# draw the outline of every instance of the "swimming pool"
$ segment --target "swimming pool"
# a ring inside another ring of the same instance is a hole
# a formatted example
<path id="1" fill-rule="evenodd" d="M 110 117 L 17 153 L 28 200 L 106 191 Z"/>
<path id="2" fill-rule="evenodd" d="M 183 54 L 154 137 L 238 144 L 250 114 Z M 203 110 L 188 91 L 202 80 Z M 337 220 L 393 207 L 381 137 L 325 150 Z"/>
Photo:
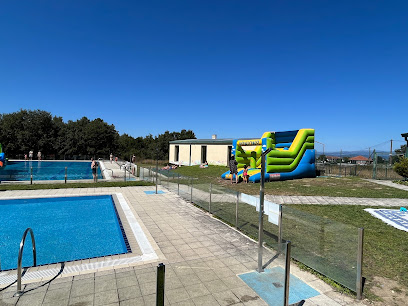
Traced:
<path id="1" fill-rule="evenodd" d="M 16 269 L 20 241 L 26 228 L 32 228 L 35 236 L 37 253 L 37 265 L 41 265 L 127 253 L 131 251 L 122 227 L 111 195 L 102 195 L 100 196 L 88 196 L 5 200 L 0 200 L 0 222 L 1 226 L 0 237 L 0 258 L 2 270 Z M 33 262 L 32 258 L 31 237 L 27 235 L 23 256 L 23 266 L 32 266 Z"/>
<path id="2" fill-rule="evenodd" d="M 91 162 L 67 161 L 8 161 L 7 166 L 3 168 L 0 168 L 0 181 L 30 181 L 31 166 L 33 173 L 33 180 L 65 180 L 65 168 L 67 168 L 67 180 L 93 179 L 92 178 Z M 99 166 L 98 169 L 98 178 L 103 179 Z"/>

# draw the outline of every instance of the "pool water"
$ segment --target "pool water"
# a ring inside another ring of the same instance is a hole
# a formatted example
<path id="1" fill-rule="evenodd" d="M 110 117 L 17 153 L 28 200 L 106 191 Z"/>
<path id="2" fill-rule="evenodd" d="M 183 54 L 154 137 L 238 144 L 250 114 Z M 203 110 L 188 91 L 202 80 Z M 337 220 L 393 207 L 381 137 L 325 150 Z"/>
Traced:
<path id="1" fill-rule="evenodd" d="M 6 167 L 0 169 L 0 181 L 30 181 L 31 166 L 33 173 L 33 180 L 65 180 L 65 168 L 67 168 L 67 180 L 93 179 L 92 175 L 91 162 L 49 161 L 8 161 Z M 103 179 L 100 169 L 98 166 L 98 179 Z"/>
<path id="2" fill-rule="evenodd" d="M 116 213 L 112 197 L 108 195 L 98 196 L 66 197 L 7 200 L 0 200 L 0 261 L 2 270 L 16 269 L 20 242 L 24 232 L 28 227 L 32 228 L 35 237 L 37 256 L 37 265 L 41 265 L 126 253 L 130 251 L 128 247 Z M 31 237 L 28 233 L 26 240 L 23 256 L 23 266 L 33 266 L 33 261 Z"/>

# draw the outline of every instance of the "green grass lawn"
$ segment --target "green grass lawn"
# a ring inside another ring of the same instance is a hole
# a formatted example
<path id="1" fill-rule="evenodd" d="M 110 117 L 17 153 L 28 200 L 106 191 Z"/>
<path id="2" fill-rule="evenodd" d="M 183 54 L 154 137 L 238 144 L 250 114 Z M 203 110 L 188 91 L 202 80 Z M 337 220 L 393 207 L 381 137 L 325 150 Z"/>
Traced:
<path id="1" fill-rule="evenodd" d="M 273 195 L 284 195 L 325 196 L 348 197 L 387 198 L 408 198 L 408 191 L 401 190 L 390 187 L 372 183 L 356 177 L 348 177 L 344 178 L 332 177 L 320 177 L 316 178 L 310 178 L 294 180 L 265 182 L 265 193 Z M 187 176 L 196 178 L 199 183 L 210 183 L 221 185 L 228 188 L 249 194 L 259 194 L 260 183 L 247 183 L 231 184 L 230 181 L 221 179 L 221 174 L 229 170 L 223 166 L 212 166 L 203 169 L 198 166 L 192 166 L 190 167 L 182 167 L 175 170 L 170 170 L 170 174 Z"/>
<path id="2" fill-rule="evenodd" d="M 319 216 L 357 227 L 364 227 L 365 232 L 364 237 L 364 253 L 363 276 L 367 278 L 367 289 L 369 290 L 372 286 L 371 282 L 374 276 L 379 276 L 395 280 L 408 289 L 408 267 L 407 263 L 408 245 L 408 233 L 397 229 L 388 225 L 364 211 L 364 208 L 380 208 L 378 207 L 352 206 L 338 205 L 291 205 L 291 207 Z M 399 207 L 394 207 L 394 209 L 399 209 Z M 391 209 L 393 207 L 386 207 Z"/>

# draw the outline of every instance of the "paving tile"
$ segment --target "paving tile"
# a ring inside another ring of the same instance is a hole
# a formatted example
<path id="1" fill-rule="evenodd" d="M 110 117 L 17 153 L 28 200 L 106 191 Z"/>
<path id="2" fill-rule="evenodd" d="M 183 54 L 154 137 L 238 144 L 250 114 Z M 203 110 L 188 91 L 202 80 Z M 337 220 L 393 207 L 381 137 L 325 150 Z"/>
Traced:
<path id="1" fill-rule="evenodd" d="M 143 296 L 144 302 L 146 306 L 156 305 L 156 295 L 154 294 L 150 294 L 152 295 Z M 165 304 L 164 302 L 165 305 L 169 305 L 169 302 L 165 296 L 165 302 L 164 300 Z"/>
<path id="2" fill-rule="evenodd" d="M 68 306 L 69 300 L 70 299 L 65 299 L 67 300 L 60 300 L 56 303 L 55 301 L 48 303 L 43 303 L 42 306 L 56 306 L 54 305 L 63 306 Z"/>
<path id="3" fill-rule="evenodd" d="M 230 305 L 239 303 L 240 301 L 235 295 L 232 291 L 228 290 L 227 291 L 215 293 L 213 295 L 220 305 Z"/>
<path id="4" fill-rule="evenodd" d="M 170 279 L 168 279 L 166 278 L 165 282 L 165 286 L 166 290 L 169 289 L 174 289 L 179 288 L 184 286 L 183 284 L 178 277 L 174 277 Z"/>
<path id="5" fill-rule="evenodd" d="M 135 275 L 132 276 L 119 278 L 116 279 L 117 288 L 122 288 L 131 286 L 135 286 L 139 284 L 138 283 L 137 279 Z"/>
<path id="6" fill-rule="evenodd" d="M 213 295 L 209 295 L 205 296 L 202 296 L 198 297 L 193 300 L 196 306 L 213 306 L 220 305 Z"/>
<path id="7" fill-rule="evenodd" d="M 198 284 L 192 285 L 184 287 L 185 289 L 188 293 L 190 297 L 194 299 L 195 298 L 199 296 L 204 296 L 210 294 L 212 294 L 211 293 L 202 282 Z"/>
<path id="8" fill-rule="evenodd" d="M 180 306 L 195 306 L 193 299 L 189 299 L 189 300 L 182 301 L 171 305 Z"/>
<path id="9" fill-rule="evenodd" d="M 208 290 L 212 293 L 220 292 L 225 291 L 229 289 L 225 283 L 222 280 L 218 279 L 217 280 L 213 280 L 208 282 L 204 282 L 204 284 Z"/>
<path id="10" fill-rule="evenodd" d="M 48 290 L 52 290 L 64 288 L 69 288 L 69 290 L 72 286 L 72 282 L 70 281 L 68 282 L 56 282 L 58 283 L 51 282 L 48 287 Z"/>
<path id="11" fill-rule="evenodd" d="M 172 304 L 183 301 L 184 300 L 188 300 L 190 297 L 188 293 L 184 287 L 168 290 L 167 289 L 165 294 L 170 304 Z"/>
<path id="12" fill-rule="evenodd" d="M 146 283 L 140 284 L 140 289 L 143 296 L 145 296 L 156 293 L 156 282 L 149 282 L 151 283 Z"/>
<path id="13" fill-rule="evenodd" d="M 139 283 L 139 284 L 144 283 L 155 281 L 157 280 L 157 276 L 155 272 L 151 273 L 137 274 L 137 279 Z"/>
<path id="14" fill-rule="evenodd" d="M 91 294 L 87 295 L 83 295 L 75 297 L 69 299 L 69 304 L 67 305 L 74 306 L 80 305 L 83 306 L 90 306 L 94 304 L 94 294 Z"/>
<path id="15" fill-rule="evenodd" d="M 129 286 L 131 287 L 127 287 L 118 289 L 119 299 L 121 301 L 131 299 L 133 299 L 141 296 L 142 294 L 139 286 Z M 167 286 L 166 287 L 167 289 Z"/>
<path id="16" fill-rule="evenodd" d="M 229 289 L 240 287 L 241 287 L 245 284 L 239 277 L 236 276 L 224 278 L 221 279 Z"/>
<path id="17" fill-rule="evenodd" d="M 241 302 L 247 302 L 260 299 L 258 295 L 252 289 L 246 285 L 241 286 L 243 287 L 239 287 L 231 289 L 232 292 L 238 297 Z"/>
<path id="18" fill-rule="evenodd" d="M 116 290 L 109 290 L 107 291 L 95 293 L 94 302 L 95 305 L 107 305 L 113 303 L 119 302 L 118 293 L 118 291 Z"/>
<path id="19" fill-rule="evenodd" d="M 53 290 L 47 290 L 44 300 L 44 303 L 49 303 L 57 301 L 62 300 L 68 299 L 70 295 L 70 288 L 66 287 L 67 288 L 61 288 Z"/>
<path id="20" fill-rule="evenodd" d="M 116 282 L 115 279 L 112 279 L 108 280 L 101 280 L 95 281 L 95 293 L 102 292 L 110 290 L 116 290 L 117 288 Z"/>
<path id="21" fill-rule="evenodd" d="M 199 277 L 195 274 L 191 274 L 183 277 L 180 277 L 180 279 L 183 285 L 186 286 L 194 284 L 200 283 L 202 282 Z"/>
<path id="22" fill-rule="evenodd" d="M 74 282 L 72 286 L 70 297 L 74 297 L 83 295 L 94 294 L 95 286 L 93 282 L 91 283 L 81 283 L 77 284 Z"/>
<path id="23" fill-rule="evenodd" d="M 115 274 L 117 279 L 119 278 L 130 277 L 134 277 L 135 275 L 134 269 L 133 269 L 129 271 L 124 271 L 116 273 Z"/>
<path id="24" fill-rule="evenodd" d="M 45 295 L 46 292 L 44 291 L 42 292 L 35 293 L 28 295 L 24 294 L 24 295 L 20 297 L 18 301 L 17 306 L 41 306 L 43 302 Z"/>
<path id="25" fill-rule="evenodd" d="M 120 301 L 119 305 L 122 306 L 144 306 L 146 305 L 144 301 L 143 297 L 140 297 L 132 299 L 121 301 Z M 153 305 L 155 304 L 150 304 Z"/>
<path id="26" fill-rule="evenodd" d="M 219 278 L 215 272 L 211 270 L 207 270 L 203 271 L 200 271 L 196 272 L 197 275 L 202 282 L 206 282 L 219 279 Z"/>

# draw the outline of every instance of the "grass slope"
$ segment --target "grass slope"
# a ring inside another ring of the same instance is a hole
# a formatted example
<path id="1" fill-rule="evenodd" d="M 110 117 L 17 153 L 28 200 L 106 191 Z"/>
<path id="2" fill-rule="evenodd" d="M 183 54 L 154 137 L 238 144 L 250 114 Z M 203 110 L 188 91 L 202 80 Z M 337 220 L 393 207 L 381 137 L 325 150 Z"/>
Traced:
<path id="1" fill-rule="evenodd" d="M 381 198 L 408 198 L 408 192 L 390 187 L 376 184 L 356 177 L 349 177 L 343 178 L 339 177 L 320 177 L 318 178 L 310 178 L 294 180 L 269 182 L 265 183 L 265 193 L 273 195 L 286 195 L 321 196 L 354 197 Z M 197 178 L 199 183 L 212 183 L 219 184 L 234 190 L 249 194 L 259 194 L 260 183 L 251 184 L 253 183 L 246 184 L 242 183 L 236 184 L 232 184 L 227 180 L 221 180 L 221 174 L 229 170 L 223 166 L 212 166 L 203 169 L 198 166 L 192 166 L 190 167 L 182 167 L 175 170 L 170 170 L 170 174 L 187 176 Z"/>

